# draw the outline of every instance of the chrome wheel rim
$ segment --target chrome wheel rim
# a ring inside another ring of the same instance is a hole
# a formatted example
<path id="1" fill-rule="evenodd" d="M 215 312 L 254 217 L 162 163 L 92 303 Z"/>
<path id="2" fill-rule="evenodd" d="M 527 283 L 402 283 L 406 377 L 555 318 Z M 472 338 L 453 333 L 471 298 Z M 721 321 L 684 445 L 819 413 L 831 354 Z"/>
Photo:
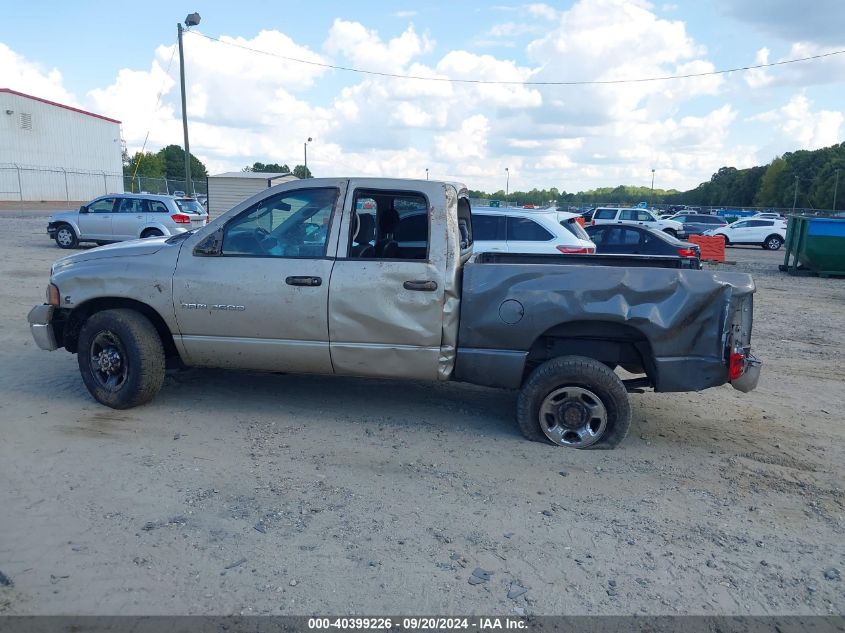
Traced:
<path id="1" fill-rule="evenodd" d="M 63 228 L 59 229 L 56 235 L 59 243 L 64 246 L 68 246 L 73 242 L 73 237 L 69 229 Z"/>
<path id="2" fill-rule="evenodd" d="M 769 240 L 768 245 L 771 250 L 777 250 L 780 246 L 781 243 L 779 239 L 773 238 Z"/>
<path id="3" fill-rule="evenodd" d="M 539 423 L 543 432 L 547 438 L 557 445 L 578 448 L 590 446 L 601 438 L 607 427 L 608 417 L 606 408 L 597 395 L 588 389 L 572 386 L 563 386 L 549 393 L 543 401 L 539 410 Z"/>
<path id="4" fill-rule="evenodd" d="M 125 350 L 119 339 L 114 333 L 104 329 L 98 333 L 92 341 L 89 352 L 91 373 L 98 386 L 111 392 L 117 391 L 125 384 L 128 374 L 127 356 Z"/>

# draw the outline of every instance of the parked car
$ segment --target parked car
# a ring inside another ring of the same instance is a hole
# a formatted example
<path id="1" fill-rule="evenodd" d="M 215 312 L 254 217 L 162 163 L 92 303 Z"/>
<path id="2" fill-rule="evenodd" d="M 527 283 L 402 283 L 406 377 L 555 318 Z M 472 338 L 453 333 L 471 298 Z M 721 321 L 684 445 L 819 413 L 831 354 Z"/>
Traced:
<path id="1" fill-rule="evenodd" d="M 595 252 L 595 246 L 577 222 L 577 214 L 565 212 L 512 209 L 499 209 L 483 207 L 472 210 L 474 250 L 478 252 L 491 252 L 565 254 L 589 254 Z"/>
<path id="2" fill-rule="evenodd" d="M 719 228 L 707 231 L 704 235 L 724 235 L 726 245 L 758 245 L 768 250 L 779 250 L 785 241 L 786 231 L 786 222 L 782 220 L 748 218 L 750 219 L 739 220 Z"/>
<path id="3" fill-rule="evenodd" d="M 572 448 L 610 448 L 621 443 L 630 428 L 631 410 L 627 392 L 651 386 L 662 392 L 697 391 L 728 383 L 742 392 L 756 388 L 762 365 L 750 354 L 754 284 L 750 274 L 677 269 L 675 259 L 654 257 L 475 253 L 468 188 L 457 183 L 379 178 L 323 178 L 285 182 L 247 199 L 197 231 L 93 249 L 62 258 L 52 266 L 45 304 L 34 307 L 27 316 L 34 340 L 41 349 L 76 352 L 82 380 L 94 400 L 117 410 L 148 403 L 161 389 L 167 364 L 248 370 L 438 381 L 452 380 L 519 391 L 516 420 L 526 438 Z M 394 238 L 400 219 L 397 209 L 426 209 L 425 246 L 403 250 Z M 357 215 L 358 198 L 376 202 L 375 227 L 365 228 Z M 381 399 L 362 405 L 378 416 Z M 635 377 L 624 380 L 613 370 L 620 365 Z M 248 413 L 250 398 L 241 398 L 239 411 Z M 380 390 L 402 390 L 394 383 L 382 382 Z"/>
<path id="4" fill-rule="evenodd" d="M 661 230 L 675 237 L 684 237 L 683 224 L 672 220 L 664 220 L 656 218 L 649 210 L 638 208 L 616 208 L 600 207 L 595 209 L 591 222 L 594 225 L 614 223 L 618 224 L 637 225 Z"/>
<path id="5" fill-rule="evenodd" d="M 770 219 L 786 221 L 785 217 L 777 213 L 769 212 L 760 212 L 755 214 L 751 217 L 755 219 Z"/>
<path id="6" fill-rule="evenodd" d="M 703 234 L 707 231 L 727 225 L 726 221 L 723 217 L 716 215 L 712 215 L 685 213 L 680 213 L 669 218 L 674 221 L 679 222 L 683 225 L 683 231 L 685 235 L 699 235 Z"/>
<path id="7" fill-rule="evenodd" d="M 591 222 L 595 209 L 591 209 L 581 213 L 581 216 L 584 220 L 587 225 Z"/>
<path id="8" fill-rule="evenodd" d="M 80 242 L 95 242 L 99 244 L 160 236 L 171 236 L 206 225 L 208 218 L 207 211 L 195 199 L 151 194 L 110 194 L 96 198 L 76 211 L 53 214 L 48 219 L 47 233 L 61 249 L 75 248 Z"/>
<path id="9" fill-rule="evenodd" d="M 586 231 L 590 238 L 596 245 L 596 253 L 600 255 L 606 254 L 648 255 L 677 257 L 681 258 L 686 268 L 701 269 L 700 250 L 698 245 L 681 241 L 662 231 L 638 226 L 624 225 L 606 225 L 587 226 Z"/>

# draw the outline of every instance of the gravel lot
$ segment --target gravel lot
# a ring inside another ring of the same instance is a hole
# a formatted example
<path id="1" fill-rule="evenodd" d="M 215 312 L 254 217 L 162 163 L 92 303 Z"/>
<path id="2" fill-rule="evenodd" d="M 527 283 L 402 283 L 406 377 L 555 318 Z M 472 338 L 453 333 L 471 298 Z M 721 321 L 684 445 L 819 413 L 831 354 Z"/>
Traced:
<path id="1" fill-rule="evenodd" d="M 514 422 L 515 394 L 467 386 L 192 370 L 170 376 L 156 401 L 122 413 L 95 404 L 81 383 L 74 355 L 36 349 L 24 319 L 31 306 L 43 300 L 50 264 L 63 254 L 45 235 L 46 212 L 1 211 L 0 218 L 2 301 L 0 316 L 0 614 L 504 613 L 571 614 L 841 614 L 845 612 L 843 492 L 845 280 L 790 277 L 776 271 L 783 255 L 754 248 L 729 249 L 730 270 L 750 270 L 758 283 L 753 346 L 765 363 L 759 390 L 745 396 L 727 386 L 697 393 L 633 395 L 634 426 L 630 437 L 616 451 L 578 452 L 527 442 Z M 477 566 L 492 573 L 489 580 L 471 585 L 468 579 Z"/>

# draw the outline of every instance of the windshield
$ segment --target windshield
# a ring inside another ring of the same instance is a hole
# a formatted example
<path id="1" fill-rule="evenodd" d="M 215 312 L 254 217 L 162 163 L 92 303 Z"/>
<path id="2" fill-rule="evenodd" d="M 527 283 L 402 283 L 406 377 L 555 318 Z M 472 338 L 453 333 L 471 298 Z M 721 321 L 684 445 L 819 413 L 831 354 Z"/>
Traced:
<path id="1" fill-rule="evenodd" d="M 205 209 L 197 200 L 191 199 L 176 199 L 175 202 L 180 211 L 187 213 L 205 215 Z"/>

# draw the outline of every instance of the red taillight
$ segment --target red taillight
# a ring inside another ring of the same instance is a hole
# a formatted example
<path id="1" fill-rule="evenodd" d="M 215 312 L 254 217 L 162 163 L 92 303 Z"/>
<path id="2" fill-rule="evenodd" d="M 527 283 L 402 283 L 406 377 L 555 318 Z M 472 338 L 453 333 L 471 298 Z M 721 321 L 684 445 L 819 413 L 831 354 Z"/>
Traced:
<path id="1" fill-rule="evenodd" d="M 564 254 L 591 254 L 595 252 L 595 249 L 591 247 L 575 247 L 559 245 L 555 247 L 558 251 Z"/>
<path id="2" fill-rule="evenodd" d="M 695 249 L 691 248 L 677 248 L 677 254 L 682 257 L 696 257 L 697 255 Z"/>
<path id="3" fill-rule="evenodd" d="M 171 215 L 171 219 L 178 224 L 190 224 L 191 220 L 190 221 L 190 216 L 182 214 L 175 214 Z"/>
<path id="4" fill-rule="evenodd" d="M 592 226 L 596 225 L 596 221 L 595 220 L 591 220 L 590 223 L 591 227 Z"/>
<path id="5" fill-rule="evenodd" d="M 729 380 L 735 380 L 740 378 L 744 371 L 744 354 L 740 352 L 734 352 L 730 354 L 729 361 Z"/>

